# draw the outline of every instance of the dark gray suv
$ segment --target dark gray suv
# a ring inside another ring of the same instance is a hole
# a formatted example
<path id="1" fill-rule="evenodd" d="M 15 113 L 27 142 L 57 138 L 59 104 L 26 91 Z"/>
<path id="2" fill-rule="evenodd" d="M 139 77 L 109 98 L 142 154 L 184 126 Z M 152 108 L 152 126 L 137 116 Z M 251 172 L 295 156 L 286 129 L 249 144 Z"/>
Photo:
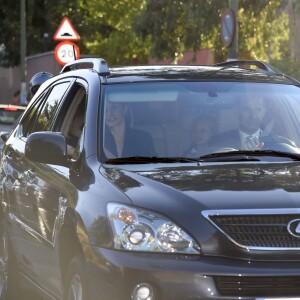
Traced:
<path id="1" fill-rule="evenodd" d="M 60 74 L 46 81 L 34 96 L 18 124 L 4 145 L 0 171 L 2 209 L 0 254 L 2 299 L 17 299 L 16 292 L 27 285 L 46 299 L 81 300 L 167 300 L 217 299 L 244 300 L 300 299 L 300 93 L 299 82 L 283 74 L 269 65 L 259 61 L 234 61 L 212 66 L 140 66 L 109 68 L 103 59 L 82 59 L 66 65 Z"/>

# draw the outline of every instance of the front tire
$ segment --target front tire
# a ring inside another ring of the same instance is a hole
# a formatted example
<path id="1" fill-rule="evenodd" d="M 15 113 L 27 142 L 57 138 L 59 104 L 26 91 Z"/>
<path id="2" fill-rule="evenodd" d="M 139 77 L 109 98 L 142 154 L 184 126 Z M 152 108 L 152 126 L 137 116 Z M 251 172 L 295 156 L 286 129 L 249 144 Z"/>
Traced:
<path id="1" fill-rule="evenodd" d="M 69 265 L 68 273 L 65 288 L 64 296 L 64 300 L 87 300 L 88 298 L 87 294 L 86 277 L 84 262 L 83 256 L 78 254 L 73 257 Z"/>
<path id="2" fill-rule="evenodd" d="M 12 253 L 7 236 L 6 226 L 5 221 L 2 214 L 0 224 L 0 300 L 13 300 L 18 299 L 17 291 L 19 291 L 19 279 L 17 273 L 15 262 Z"/>
<path id="3" fill-rule="evenodd" d="M 7 239 L 5 227 L 4 220 L 1 220 L 0 225 L 0 300 L 7 300 L 8 298 L 8 254 Z M 3 218 L 3 216 L 0 217 Z"/>

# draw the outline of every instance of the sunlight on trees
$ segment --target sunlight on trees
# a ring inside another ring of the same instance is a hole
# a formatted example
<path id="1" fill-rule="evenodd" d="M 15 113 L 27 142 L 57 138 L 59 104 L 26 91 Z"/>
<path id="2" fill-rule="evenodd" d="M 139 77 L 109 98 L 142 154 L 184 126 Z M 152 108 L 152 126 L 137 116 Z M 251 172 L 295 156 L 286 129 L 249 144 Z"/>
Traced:
<path id="1" fill-rule="evenodd" d="M 81 38 L 78 44 L 81 53 L 104 57 L 110 65 L 146 64 L 151 56 L 160 59 L 167 58 L 176 63 L 185 51 L 197 51 L 202 48 L 210 48 L 214 49 L 215 62 L 226 60 L 228 51 L 221 41 L 221 14 L 228 5 L 228 0 L 191 0 L 187 1 L 175 0 L 121 0 L 117 1 L 97 0 L 27 0 L 27 55 L 32 55 L 47 51 L 53 51 L 56 43 L 52 38 L 64 15 L 69 17 L 79 34 Z M 290 16 L 293 12 L 294 21 L 299 12 L 297 8 L 289 6 L 290 2 L 285 0 L 239 0 L 238 20 L 239 24 L 238 30 L 239 34 L 238 46 L 240 59 L 246 58 L 263 60 L 269 62 L 278 62 L 282 60 L 294 62 L 296 58 L 290 59 L 292 44 L 289 39 Z M 2 4 L 0 12 L 0 65 L 17 65 L 19 61 L 19 28 L 18 7 L 8 1 Z M 43 38 L 45 32 L 50 38 Z"/>

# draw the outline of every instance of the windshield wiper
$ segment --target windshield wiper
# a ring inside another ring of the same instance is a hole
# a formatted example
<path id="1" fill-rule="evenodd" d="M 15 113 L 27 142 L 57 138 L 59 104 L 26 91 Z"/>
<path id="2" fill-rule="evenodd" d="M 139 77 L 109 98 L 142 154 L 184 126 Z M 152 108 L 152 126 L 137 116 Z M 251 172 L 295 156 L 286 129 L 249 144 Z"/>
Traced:
<path id="1" fill-rule="evenodd" d="M 204 162 L 229 162 L 258 161 L 262 161 L 257 157 L 262 156 L 267 156 L 288 158 L 296 161 L 300 161 L 300 154 L 296 153 L 286 152 L 271 150 L 259 150 L 251 151 L 237 150 L 235 151 L 225 152 L 221 152 L 213 153 L 202 156 L 198 158 L 180 157 L 151 157 L 137 156 L 118 158 L 114 158 L 106 160 L 105 163 L 110 164 L 136 164 L 159 163 L 186 163 L 195 162 L 199 163 Z"/>
<path id="2" fill-rule="evenodd" d="M 278 157 L 289 158 L 296 161 L 300 161 L 300 154 L 296 153 L 286 152 L 271 150 L 260 150 L 250 151 L 239 150 L 235 151 L 225 152 L 214 153 L 202 156 L 199 159 L 200 162 L 206 162 L 215 161 L 219 162 L 238 161 L 259 161 L 261 160 L 256 157 L 259 156 L 267 156 Z"/>
<path id="3" fill-rule="evenodd" d="M 196 162 L 200 161 L 196 158 L 176 157 L 149 157 L 137 156 L 133 156 L 131 157 L 115 158 L 106 160 L 105 163 L 112 164 L 138 164 L 157 163 L 183 163 Z"/>

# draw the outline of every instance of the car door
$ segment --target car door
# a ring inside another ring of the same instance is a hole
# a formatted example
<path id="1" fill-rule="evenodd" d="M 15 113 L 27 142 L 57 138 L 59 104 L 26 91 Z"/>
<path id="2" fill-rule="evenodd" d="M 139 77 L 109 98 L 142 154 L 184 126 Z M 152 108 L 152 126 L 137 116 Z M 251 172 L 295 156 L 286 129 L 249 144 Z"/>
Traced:
<path id="1" fill-rule="evenodd" d="M 49 181 L 48 178 L 39 179 L 41 178 L 35 175 L 42 172 L 48 175 L 49 166 L 42 167 L 33 163 L 25 157 L 25 146 L 28 135 L 33 132 L 38 131 L 50 130 L 57 111 L 71 85 L 71 79 L 59 81 L 52 85 L 37 102 L 33 104 L 16 129 L 13 135 L 9 139 L 5 151 L 6 160 L 10 161 L 6 163 L 8 172 L 11 174 L 12 187 L 8 189 L 9 201 L 9 209 L 12 225 L 10 229 L 10 233 L 13 249 L 17 259 L 20 263 L 20 270 L 29 280 L 34 280 L 35 276 L 34 264 L 32 260 L 34 256 L 38 257 L 37 248 L 32 247 L 32 244 L 38 244 L 41 242 L 48 242 L 49 234 L 41 217 L 39 199 L 39 195 L 43 192 Z M 52 190 L 51 195 L 46 195 L 52 199 L 49 200 L 56 209 L 58 205 L 60 190 Z"/>
<path id="2" fill-rule="evenodd" d="M 27 211 L 26 196 L 26 186 L 28 171 L 28 167 L 24 156 L 26 135 L 33 126 L 40 109 L 41 109 L 42 103 L 47 94 L 46 90 L 26 112 L 21 124 L 18 124 L 5 145 L 3 151 L 1 170 L 3 201 L 8 207 L 10 219 L 9 219 L 11 226 L 9 226 L 11 240 L 15 255 L 21 270 L 24 269 L 30 270 L 31 267 L 26 256 L 26 237 L 23 233 L 24 229 L 24 218 L 27 217 L 23 214 Z"/>
<path id="3" fill-rule="evenodd" d="M 70 172 L 67 167 L 46 164 L 28 161 L 28 170 L 26 192 L 26 202 L 30 209 L 27 213 L 28 217 L 26 221 L 30 227 L 31 233 L 27 241 L 28 253 L 28 259 L 32 267 L 33 271 L 31 279 L 48 292 L 57 297 L 62 294 L 61 275 L 59 265 L 59 260 L 58 249 L 56 249 L 56 237 L 57 231 L 60 225 L 61 210 L 70 198 L 76 199 L 76 189 L 69 183 L 69 176 Z M 83 86 L 74 83 L 68 91 L 60 104 L 55 111 L 54 116 L 50 122 L 45 122 L 45 116 L 49 116 L 49 108 L 52 112 L 52 102 L 51 95 L 47 98 L 48 107 L 40 115 L 32 132 L 41 131 L 61 131 L 67 136 L 73 125 L 71 121 L 76 113 L 76 106 L 82 100 L 86 100 L 86 92 Z M 44 128 L 42 125 L 46 123 L 52 124 Z"/>

